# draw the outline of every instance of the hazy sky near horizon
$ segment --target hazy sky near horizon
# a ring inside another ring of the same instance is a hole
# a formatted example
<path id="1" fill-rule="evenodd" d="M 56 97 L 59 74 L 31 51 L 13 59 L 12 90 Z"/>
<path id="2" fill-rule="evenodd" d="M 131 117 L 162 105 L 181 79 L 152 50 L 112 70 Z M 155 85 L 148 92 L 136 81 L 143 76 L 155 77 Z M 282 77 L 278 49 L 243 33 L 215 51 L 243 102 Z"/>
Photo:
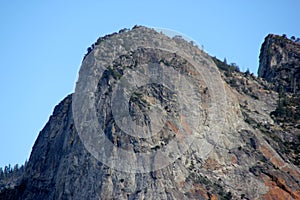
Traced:
<path id="1" fill-rule="evenodd" d="M 260 46 L 268 33 L 285 34 L 289 37 L 293 36 L 300 37 L 299 21 L 300 17 L 300 0 L 250 0 L 246 1 L 238 0 L 216 0 L 156 1 L 98 1 L 94 0 L 86 1 L 81 0 L 23 1 L 0 1 L 0 52 L 1 68 L 0 89 L 1 93 L 0 104 L 0 166 L 22 164 L 29 156 L 33 145 L 40 131 L 49 119 L 54 107 L 68 94 L 73 92 L 79 67 L 87 48 L 101 36 L 117 31 L 123 28 L 130 28 L 137 24 L 153 27 L 159 27 L 172 29 L 182 33 L 194 39 L 199 45 L 203 45 L 205 51 L 211 55 L 216 56 L 222 60 L 226 57 L 229 63 L 234 62 L 238 64 L 243 71 L 249 68 L 252 73 L 257 71 Z"/>

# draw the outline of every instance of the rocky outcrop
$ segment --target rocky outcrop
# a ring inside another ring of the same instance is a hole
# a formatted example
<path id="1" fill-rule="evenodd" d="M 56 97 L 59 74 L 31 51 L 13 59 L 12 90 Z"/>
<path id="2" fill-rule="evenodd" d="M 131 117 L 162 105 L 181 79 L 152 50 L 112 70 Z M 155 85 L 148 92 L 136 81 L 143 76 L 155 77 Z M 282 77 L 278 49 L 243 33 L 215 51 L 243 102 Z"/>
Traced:
<path id="1" fill-rule="evenodd" d="M 291 163 L 289 157 L 280 151 L 277 138 L 272 133 L 276 130 L 278 135 L 286 131 L 270 117 L 270 112 L 276 110 L 278 93 L 268 89 L 268 83 L 260 78 L 238 72 L 231 72 L 229 76 L 217 67 L 207 54 L 179 37 L 170 38 L 154 30 L 143 27 L 137 27 L 132 30 L 128 30 L 99 39 L 85 57 L 80 72 L 75 94 L 69 95 L 56 107 L 48 122 L 37 138 L 24 174 L 12 187 L 3 187 L 0 191 L 0 199 L 281 199 L 300 199 L 300 167 Z M 158 132 L 150 137 L 128 134 L 129 125 L 132 121 L 139 125 L 139 133 L 151 133 L 159 127 Z M 91 134 L 95 125 L 91 121 L 96 119 L 104 135 L 112 145 L 106 146 L 97 135 Z M 133 120 L 123 124 L 118 116 L 124 106 Z M 129 89 L 133 83 L 137 86 L 133 92 Z M 125 99 L 129 103 L 125 105 L 117 103 Z M 145 71 L 153 77 L 142 76 Z M 121 160 L 118 155 L 129 155 Z M 81 119 L 85 122 L 78 127 Z M 82 106 L 92 106 L 86 109 Z M 95 102 L 90 105 L 89 100 Z"/>
<path id="2" fill-rule="evenodd" d="M 294 93 L 299 92 L 300 88 L 300 44 L 289 39 L 284 36 L 280 36 L 271 34 L 266 37 L 264 42 L 261 47 L 259 67 L 258 72 L 258 76 L 263 78 L 268 81 L 274 83 L 278 91 L 280 88 L 285 91 Z"/>

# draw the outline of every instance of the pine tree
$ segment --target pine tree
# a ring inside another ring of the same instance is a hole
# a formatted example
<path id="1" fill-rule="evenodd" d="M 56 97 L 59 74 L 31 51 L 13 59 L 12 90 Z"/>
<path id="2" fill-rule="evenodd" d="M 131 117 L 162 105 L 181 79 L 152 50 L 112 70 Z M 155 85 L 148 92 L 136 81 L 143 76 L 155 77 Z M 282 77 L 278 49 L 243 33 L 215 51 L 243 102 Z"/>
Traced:
<path id="1" fill-rule="evenodd" d="M 2 167 L 0 167 L 0 180 L 2 180 L 4 176 L 4 173 Z"/>

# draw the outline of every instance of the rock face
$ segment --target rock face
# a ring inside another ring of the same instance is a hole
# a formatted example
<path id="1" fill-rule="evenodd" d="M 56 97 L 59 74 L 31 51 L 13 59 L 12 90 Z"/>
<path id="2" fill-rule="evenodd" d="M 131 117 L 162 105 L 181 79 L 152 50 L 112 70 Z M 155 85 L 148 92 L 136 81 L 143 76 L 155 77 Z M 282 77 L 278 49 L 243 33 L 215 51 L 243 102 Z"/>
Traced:
<path id="1" fill-rule="evenodd" d="M 260 59 L 260 63 L 258 72 L 258 76 L 263 78 L 270 82 L 275 83 L 277 89 L 281 88 L 285 91 L 291 92 L 295 93 L 299 91 L 300 85 L 300 44 L 288 39 L 284 36 L 280 36 L 271 34 L 266 37 L 264 42 L 261 48 Z"/>
<path id="2" fill-rule="evenodd" d="M 47 124 L 40 133 L 35 143 L 25 172 L 14 185 L 0 188 L 0 199 L 300 199 L 300 174 L 299 165 L 292 163 L 288 154 L 281 151 L 280 144 L 287 140 L 284 136 L 285 132 L 292 129 L 285 129 L 270 117 L 270 112 L 274 111 L 277 105 L 277 92 L 268 89 L 268 83 L 260 78 L 238 72 L 231 72 L 230 75 L 219 69 L 207 54 L 179 37 L 170 38 L 154 30 L 143 27 L 136 27 L 131 30 L 100 38 L 88 53 L 83 61 L 75 94 L 67 96 L 55 109 Z M 123 106 L 129 111 L 132 121 L 140 126 L 139 133 L 152 133 L 157 124 L 163 124 L 155 135 L 148 137 L 140 137 L 128 134 L 124 128 L 130 121 L 120 125 L 114 109 L 121 112 Z M 91 135 L 93 124 L 88 124 L 95 116 L 111 146 L 93 145 L 95 140 Z M 79 110 L 83 114 L 78 116 L 78 102 L 88 102 L 90 97 L 95 102 L 90 109 Z M 155 68 L 154 77 L 139 79 L 139 73 Z M 126 151 L 130 157 L 116 162 L 107 158 L 118 159 L 121 152 Z M 133 93 L 129 90 L 130 80 L 137 85 Z M 127 98 L 129 104 L 120 106 L 118 102 Z M 268 70 L 260 69 L 260 76 L 267 76 Z M 86 87 L 94 89 L 86 93 L 79 93 Z M 78 126 L 78 119 L 85 119 L 85 124 Z M 294 135 L 299 134 L 299 127 L 293 127 Z M 95 83 L 89 81 L 90 76 L 97 79 Z M 188 136 L 193 136 L 191 144 Z M 173 79 L 176 74 L 181 78 Z M 96 112 L 94 117 L 90 112 Z M 173 151 L 168 151 L 171 145 Z"/>

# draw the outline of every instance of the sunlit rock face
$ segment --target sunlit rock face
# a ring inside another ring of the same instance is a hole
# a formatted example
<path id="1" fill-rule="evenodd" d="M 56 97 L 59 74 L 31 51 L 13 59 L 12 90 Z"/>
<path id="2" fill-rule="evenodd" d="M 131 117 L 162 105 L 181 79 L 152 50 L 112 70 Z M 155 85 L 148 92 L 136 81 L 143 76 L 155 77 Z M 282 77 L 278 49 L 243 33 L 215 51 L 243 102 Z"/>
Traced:
<path id="1" fill-rule="evenodd" d="M 294 93 L 299 92 L 300 88 L 300 45 L 299 43 L 289 39 L 285 36 L 281 36 L 269 34 L 262 45 L 260 55 L 260 63 L 258 73 L 258 75 L 268 81 L 276 84 L 278 90 L 280 89 L 285 91 Z"/>
<path id="2" fill-rule="evenodd" d="M 48 122 L 37 138 L 24 174 L 10 187 L 4 185 L 0 190 L 0 199 L 300 199 L 300 179 L 299 166 L 290 162 L 289 157 L 281 153 L 272 133 L 283 133 L 283 128 L 274 122 L 269 113 L 276 109 L 277 93 L 266 88 L 267 82 L 253 76 L 238 72 L 232 72 L 229 77 L 224 71 L 219 69 L 211 57 L 201 50 L 191 42 L 187 42 L 178 36 L 171 38 L 153 29 L 142 27 L 136 27 L 131 30 L 123 30 L 118 33 L 100 38 L 89 50 L 82 63 L 74 94 L 67 96 L 55 109 Z"/>

